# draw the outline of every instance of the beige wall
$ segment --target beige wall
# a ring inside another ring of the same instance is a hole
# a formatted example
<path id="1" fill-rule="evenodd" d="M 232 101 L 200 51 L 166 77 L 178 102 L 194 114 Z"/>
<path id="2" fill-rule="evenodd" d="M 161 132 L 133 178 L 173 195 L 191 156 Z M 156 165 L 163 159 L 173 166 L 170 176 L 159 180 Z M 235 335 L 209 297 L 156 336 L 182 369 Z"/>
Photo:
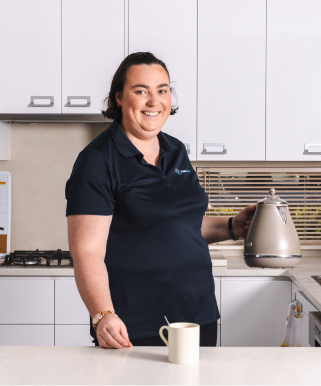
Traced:
<path id="1" fill-rule="evenodd" d="M 0 161 L 0 171 L 10 171 L 12 180 L 12 202 L 11 251 L 19 249 L 57 249 L 68 250 L 67 230 L 65 212 L 66 202 L 64 192 L 65 184 L 70 175 L 72 167 L 79 152 L 93 139 L 109 125 L 107 124 L 58 124 L 53 123 L 27 124 L 11 124 L 11 161 Z"/>
<path id="2" fill-rule="evenodd" d="M 101 132 L 108 127 L 108 123 L 96 124 L 82 124 L 42 123 L 36 124 L 16 123 L 11 125 L 11 161 L 0 161 L 0 171 L 10 171 L 12 178 L 12 215 L 11 238 L 11 251 L 19 249 L 57 249 L 68 250 L 67 230 L 65 213 L 66 203 L 64 192 L 66 182 L 70 175 L 72 167 L 79 152 Z M 245 167 L 246 169 L 256 167 L 262 168 L 280 167 L 284 170 L 291 167 L 320 167 L 321 162 L 309 163 L 293 163 L 235 162 L 192 162 L 194 168 L 197 166 L 228 167 L 232 168 Z"/>

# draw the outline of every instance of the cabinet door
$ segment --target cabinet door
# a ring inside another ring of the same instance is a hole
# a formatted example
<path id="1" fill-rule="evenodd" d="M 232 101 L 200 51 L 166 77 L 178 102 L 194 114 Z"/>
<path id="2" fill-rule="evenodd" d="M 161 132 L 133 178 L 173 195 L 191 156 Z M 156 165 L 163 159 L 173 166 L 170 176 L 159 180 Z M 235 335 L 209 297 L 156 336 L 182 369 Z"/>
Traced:
<path id="1" fill-rule="evenodd" d="M 266 0 L 198 0 L 198 117 L 197 160 L 265 160 L 265 54 L 266 20 Z"/>
<path id="2" fill-rule="evenodd" d="M 238 278 L 227 277 L 221 279 L 221 347 L 265 347 L 265 346 L 278 347 L 281 345 L 285 325 L 285 321 L 289 304 L 291 300 L 291 281 L 282 278 L 266 277 L 254 278 L 250 277 Z"/>
<path id="3" fill-rule="evenodd" d="M 55 324 L 69 324 L 78 325 L 85 324 L 89 326 L 90 322 L 90 318 L 89 313 L 86 307 L 81 298 L 77 288 L 76 283 L 74 278 L 63 278 L 55 280 Z"/>
<path id="4" fill-rule="evenodd" d="M 92 342 L 93 338 L 90 335 L 90 325 L 55 325 L 55 346 L 96 346 Z"/>
<path id="5" fill-rule="evenodd" d="M 215 295 L 219 311 L 220 311 L 221 307 L 221 296 L 220 281 L 220 277 L 214 277 L 215 291 Z M 220 324 L 220 318 L 218 321 L 218 324 Z"/>
<path id="6" fill-rule="evenodd" d="M 0 324 L 54 324 L 54 281 L 49 278 L 0 278 L 0 293 L 2 294 L 0 298 Z"/>
<path id="7" fill-rule="evenodd" d="M 217 329 L 217 342 L 216 346 L 219 347 L 221 346 L 221 325 L 218 324 Z"/>
<path id="8" fill-rule="evenodd" d="M 0 113 L 61 113 L 61 9 L 60 0 L 10 0 L 0 0 L 0 12 L 1 16 L 0 31 L 0 42 L 2 58 L 0 62 L 1 85 L 0 94 Z M 50 97 L 50 99 L 34 99 L 32 102 L 31 97 Z"/>
<path id="9" fill-rule="evenodd" d="M 54 346 L 54 325 L 0 325 L 0 345 L 27 346 Z"/>
<path id="10" fill-rule="evenodd" d="M 178 103 L 179 109 L 175 115 L 169 117 L 162 130 L 182 141 L 190 151 L 189 156 L 190 160 L 196 160 L 196 92 L 197 70 L 197 0 L 185 0 L 183 6 L 181 0 L 164 0 L 160 2 L 147 0 L 129 0 L 129 53 L 148 51 L 152 53 L 166 64 L 170 75 L 171 86 L 176 90 L 177 99 L 172 95 L 172 104 Z"/>
<path id="11" fill-rule="evenodd" d="M 267 112 L 266 159 L 270 161 L 314 161 L 321 160 L 321 117 L 320 113 L 321 65 L 320 51 L 321 47 L 321 2 L 317 0 L 267 0 Z"/>
<path id="12" fill-rule="evenodd" d="M 306 297 L 302 291 L 296 291 L 295 296 L 296 300 L 300 301 L 302 305 L 303 313 L 304 311 L 303 317 L 298 319 L 297 321 L 299 326 L 299 338 L 302 345 L 302 347 L 311 347 L 309 343 L 309 312 L 314 312 L 318 311 L 313 305 Z"/>
<path id="13" fill-rule="evenodd" d="M 291 286 L 291 300 L 294 300 L 296 295 L 296 292 L 300 290 L 298 286 L 294 283 L 292 281 Z"/>
<path id="14" fill-rule="evenodd" d="M 104 106 L 104 99 L 108 96 L 113 75 L 124 58 L 124 1 L 104 0 L 62 0 L 62 113 L 100 113 Z"/>

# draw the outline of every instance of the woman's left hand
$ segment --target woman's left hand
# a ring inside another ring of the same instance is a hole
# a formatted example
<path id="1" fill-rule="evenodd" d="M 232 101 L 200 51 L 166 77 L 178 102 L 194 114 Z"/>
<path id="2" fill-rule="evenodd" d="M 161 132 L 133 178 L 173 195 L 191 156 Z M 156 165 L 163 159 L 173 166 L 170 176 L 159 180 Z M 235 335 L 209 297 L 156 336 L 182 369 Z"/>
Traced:
<path id="1" fill-rule="evenodd" d="M 234 233 L 237 238 L 241 237 L 244 238 L 249 227 L 252 221 L 257 204 L 246 207 L 237 214 L 237 215 L 233 217 L 232 224 Z"/>

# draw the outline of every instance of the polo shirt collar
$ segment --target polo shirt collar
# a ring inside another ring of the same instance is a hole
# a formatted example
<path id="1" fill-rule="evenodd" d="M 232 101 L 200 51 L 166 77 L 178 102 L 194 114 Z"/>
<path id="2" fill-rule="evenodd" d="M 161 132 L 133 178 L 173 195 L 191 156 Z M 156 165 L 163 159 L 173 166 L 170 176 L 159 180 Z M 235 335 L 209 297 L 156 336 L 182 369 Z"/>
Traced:
<path id="1" fill-rule="evenodd" d="M 113 139 L 116 146 L 121 155 L 125 158 L 138 155 L 143 155 L 133 144 L 124 132 L 118 122 L 114 120 L 112 124 L 111 124 L 109 128 Z M 160 145 L 164 147 L 170 152 L 178 148 L 171 141 L 164 136 L 161 130 L 157 135 L 161 144 Z"/>

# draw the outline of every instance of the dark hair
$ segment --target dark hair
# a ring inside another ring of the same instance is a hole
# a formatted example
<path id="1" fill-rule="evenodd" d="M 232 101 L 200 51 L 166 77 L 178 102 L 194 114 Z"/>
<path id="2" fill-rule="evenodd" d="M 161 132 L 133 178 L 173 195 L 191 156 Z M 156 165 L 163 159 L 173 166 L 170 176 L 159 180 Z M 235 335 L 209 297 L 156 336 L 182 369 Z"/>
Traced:
<path id="1" fill-rule="evenodd" d="M 149 65 L 156 64 L 161 65 L 165 70 L 170 78 L 168 70 L 164 62 L 157 58 L 150 52 L 137 52 L 129 55 L 124 59 L 118 68 L 113 77 L 109 94 L 104 101 L 108 100 L 107 101 L 107 109 L 102 111 L 103 116 L 107 118 L 116 120 L 116 121 L 120 122 L 122 117 L 122 109 L 117 107 L 116 94 L 123 92 L 127 74 L 131 66 L 145 64 Z M 178 107 L 172 105 L 170 115 L 174 115 L 178 109 Z M 170 90 L 176 98 L 175 90 L 170 86 Z"/>

